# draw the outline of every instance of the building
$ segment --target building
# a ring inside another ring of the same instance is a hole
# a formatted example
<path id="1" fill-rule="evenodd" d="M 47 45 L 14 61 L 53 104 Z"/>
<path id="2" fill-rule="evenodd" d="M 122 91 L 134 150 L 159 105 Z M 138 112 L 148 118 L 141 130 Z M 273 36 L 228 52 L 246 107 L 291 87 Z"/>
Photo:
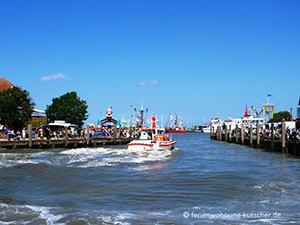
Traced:
<path id="1" fill-rule="evenodd" d="M 31 116 L 31 120 L 28 122 L 33 125 L 34 128 L 42 126 L 47 124 L 46 121 L 46 112 L 42 110 L 33 109 L 33 112 Z"/>
<path id="2" fill-rule="evenodd" d="M 0 92 L 7 90 L 13 87 L 13 84 L 12 84 L 7 80 L 4 78 L 0 78 Z"/>

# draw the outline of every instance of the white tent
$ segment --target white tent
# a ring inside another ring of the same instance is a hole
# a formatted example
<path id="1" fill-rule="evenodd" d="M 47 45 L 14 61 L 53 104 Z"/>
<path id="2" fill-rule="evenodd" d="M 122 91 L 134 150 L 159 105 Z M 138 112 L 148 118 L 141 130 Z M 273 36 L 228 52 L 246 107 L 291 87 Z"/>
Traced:
<path id="1" fill-rule="evenodd" d="M 70 127 L 76 127 L 76 125 L 68 123 L 64 122 L 66 121 L 59 120 L 55 120 L 54 123 L 50 123 L 47 125 L 51 126 L 55 126 Z"/>

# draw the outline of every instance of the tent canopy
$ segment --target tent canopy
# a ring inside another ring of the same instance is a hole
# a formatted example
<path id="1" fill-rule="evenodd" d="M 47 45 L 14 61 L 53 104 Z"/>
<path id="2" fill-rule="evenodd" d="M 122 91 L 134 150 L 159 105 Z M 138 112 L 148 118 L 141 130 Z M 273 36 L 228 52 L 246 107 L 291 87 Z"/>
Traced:
<path id="1" fill-rule="evenodd" d="M 54 123 L 50 123 L 47 125 L 51 126 L 55 126 L 70 127 L 76 127 L 76 125 L 69 123 L 64 122 L 66 121 L 59 120 L 55 120 Z"/>

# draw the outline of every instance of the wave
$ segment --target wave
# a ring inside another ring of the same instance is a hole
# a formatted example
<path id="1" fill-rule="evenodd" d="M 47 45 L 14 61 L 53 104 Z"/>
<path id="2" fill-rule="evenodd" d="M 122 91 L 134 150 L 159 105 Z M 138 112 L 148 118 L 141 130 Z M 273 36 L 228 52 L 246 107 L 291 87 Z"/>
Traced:
<path id="1" fill-rule="evenodd" d="M 29 164 L 34 165 L 40 164 L 44 164 L 50 166 L 63 166 L 79 168 L 104 167 L 111 167 L 120 165 L 131 164 L 143 164 L 147 162 L 165 161 L 169 159 L 172 155 L 172 151 L 160 151 L 150 151 L 144 150 L 128 151 L 127 149 L 113 148 L 80 148 L 76 149 L 71 149 L 65 150 L 58 152 L 46 152 L 24 153 L 0 153 L 0 168 L 7 167 L 12 167 Z M 143 170 L 143 166 L 139 169 Z M 173 150 L 173 151 L 177 151 L 177 149 Z"/>
<path id="2" fill-rule="evenodd" d="M 93 224 L 110 224 L 127 225 L 131 224 L 135 221 L 142 221 L 146 222 L 152 219 L 159 220 L 163 220 L 164 217 L 168 215 L 168 213 L 158 212 L 139 211 L 135 212 L 123 212 L 111 211 L 97 210 L 75 209 L 68 209 L 57 207 L 50 207 L 31 205 L 11 205 L 0 203 L 0 224 L 10 225 L 19 224 L 37 224 L 58 225 L 74 223 Z"/>

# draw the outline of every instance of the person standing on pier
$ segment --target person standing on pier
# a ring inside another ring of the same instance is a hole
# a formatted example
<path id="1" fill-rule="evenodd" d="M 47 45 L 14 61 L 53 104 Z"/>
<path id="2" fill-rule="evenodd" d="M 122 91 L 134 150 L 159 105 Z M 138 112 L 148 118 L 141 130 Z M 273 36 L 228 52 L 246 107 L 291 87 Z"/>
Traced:
<path id="1" fill-rule="evenodd" d="M 26 131 L 25 126 L 22 130 L 22 139 L 25 139 L 26 137 Z"/>

